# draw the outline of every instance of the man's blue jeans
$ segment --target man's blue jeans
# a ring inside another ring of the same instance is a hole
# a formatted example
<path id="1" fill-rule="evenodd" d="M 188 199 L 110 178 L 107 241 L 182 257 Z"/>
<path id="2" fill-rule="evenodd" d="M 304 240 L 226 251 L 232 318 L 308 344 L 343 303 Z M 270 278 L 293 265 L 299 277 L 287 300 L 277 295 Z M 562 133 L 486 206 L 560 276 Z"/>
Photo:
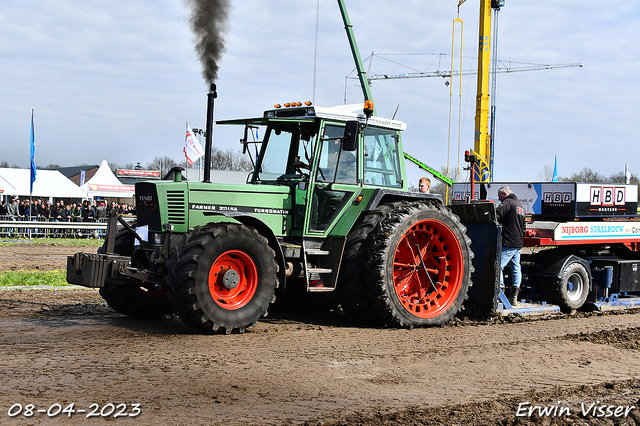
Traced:
<path id="1" fill-rule="evenodd" d="M 502 247 L 501 256 L 501 265 L 500 284 L 501 288 L 504 288 L 504 276 L 503 271 L 505 266 L 509 265 L 511 269 L 513 286 L 519 288 L 521 283 L 522 277 L 520 262 L 521 248 L 506 247 Z"/>

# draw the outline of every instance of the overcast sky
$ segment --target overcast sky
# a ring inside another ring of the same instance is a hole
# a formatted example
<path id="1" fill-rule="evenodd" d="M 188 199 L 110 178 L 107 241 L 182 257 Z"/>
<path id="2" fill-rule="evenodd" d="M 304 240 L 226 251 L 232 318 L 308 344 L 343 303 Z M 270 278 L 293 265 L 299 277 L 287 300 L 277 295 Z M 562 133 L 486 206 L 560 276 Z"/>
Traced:
<path id="1" fill-rule="evenodd" d="M 4 0 L 0 16 L 0 160 L 28 168 L 31 109 L 35 110 L 37 166 L 112 163 L 147 163 L 158 155 L 183 160 L 185 121 L 193 127 L 204 127 L 207 92 L 188 22 L 189 10 L 181 0 Z M 605 2 L 590 0 L 507 0 L 499 15 L 499 60 L 544 64 L 581 63 L 584 67 L 497 75 L 495 181 L 536 181 L 541 168 L 552 165 L 556 154 L 561 177 L 588 167 L 606 176 L 622 171 L 626 161 L 634 174 L 640 174 L 639 122 L 640 80 L 636 75 L 640 67 L 640 3 L 636 0 Z M 220 62 L 215 119 L 255 117 L 276 103 L 311 100 L 322 107 L 363 101 L 357 80 L 345 79 L 355 68 L 336 1 L 320 0 L 318 43 L 315 51 L 316 0 L 233 0 L 226 36 L 226 50 Z M 361 54 L 371 74 L 431 71 L 449 68 L 453 20 L 457 15 L 457 0 L 346 1 Z M 371 88 L 379 115 L 391 117 L 398 107 L 397 117 L 409 126 L 403 136 L 405 150 L 435 168 L 458 165 L 458 104 L 461 100 L 461 151 L 473 147 L 476 77 L 462 78 L 462 98 L 458 97 L 458 79 L 453 80 L 453 100 L 443 78 L 374 81 Z M 460 17 L 464 22 L 463 69 L 476 68 L 479 0 L 469 0 L 460 7 Z M 240 128 L 215 128 L 214 146 L 239 150 Z M 408 164 L 409 177 L 413 181 L 424 173 Z M 317 59 L 314 89 L 314 55 Z M 453 113 L 449 121 L 450 99 Z"/>

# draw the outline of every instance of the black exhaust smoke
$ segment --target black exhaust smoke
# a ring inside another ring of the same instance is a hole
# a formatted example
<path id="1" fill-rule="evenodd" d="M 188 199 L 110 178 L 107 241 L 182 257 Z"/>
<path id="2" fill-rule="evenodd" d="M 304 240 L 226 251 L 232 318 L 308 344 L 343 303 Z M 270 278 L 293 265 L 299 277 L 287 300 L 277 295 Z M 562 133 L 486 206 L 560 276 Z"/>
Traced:
<path id="1" fill-rule="evenodd" d="M 203 182 L 211 182 L 210 177 L 211 166 L 212 146 L 213 123 L 214 107 L 214 101 L 217 97 L 216 84 L 210 84 L 210 90 L 207 96 L 208 100 L 207 105 L 207 111 L 205 135 L 205 158 Z"/>
<path id="2" fill-rule="evenodd" d="M 230 0 L 185 0 L 191 9 L 190 25 L 196 39 L 196 44 L 195 48 L 203 67 L 203 76 L 207 84 L 212 84 L 217 80 L 218 62 L 225 49 L 223 33 L 226 28 L 230 5 Z"/>
<path id="3" fill-rule="evenodd" d="M 190 25 L 196 39 L 195 49 L 203 68 L 203 77 L 210 86 L 210 90 L 208 94 L 205 145 L 205 160 L 203 182 L 210 182 L 213 124 L 214 100 L 217 96 L 215 81 L 217 80 L 218 62 L 225 49 L 223 33 L 226 28 L 228 15 L 230 7 L 230 0 L 185 0 L 186 4 L 190 6 L 191 12 Z"/>

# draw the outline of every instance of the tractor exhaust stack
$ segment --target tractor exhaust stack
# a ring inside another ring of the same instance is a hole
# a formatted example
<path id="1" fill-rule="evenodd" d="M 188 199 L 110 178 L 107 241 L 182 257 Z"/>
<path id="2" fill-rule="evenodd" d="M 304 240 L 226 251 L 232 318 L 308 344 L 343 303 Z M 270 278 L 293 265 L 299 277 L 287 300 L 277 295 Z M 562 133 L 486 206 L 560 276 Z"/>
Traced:
<path id="1" fill-rule="evenodd" d="M 208 92 L 207 113 L 205 135 L 205 142 L 204 171 L 203 182 L 211 183 L 210 176 L 211 167 L 212 147 L 213 123 L 214 107 L 214 101 L 217 96 L 217 88 L 215 84 L 211 84 L 209 94 Z"/>

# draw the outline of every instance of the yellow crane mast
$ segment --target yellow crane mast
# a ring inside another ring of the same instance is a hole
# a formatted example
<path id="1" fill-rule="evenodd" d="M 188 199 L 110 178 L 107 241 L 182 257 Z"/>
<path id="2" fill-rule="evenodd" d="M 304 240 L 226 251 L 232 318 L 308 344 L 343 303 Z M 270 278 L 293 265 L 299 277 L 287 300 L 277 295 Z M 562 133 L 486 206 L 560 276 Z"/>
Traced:
<path id="1" fill-rule="evenodd" d="M 491 22 L 491 17 L 492 9 L 498 9 L 504 5 L 504 0 L 480 0 L 479 40 L 478 53 L 478 70 L 474 146 L 474 150 L 477 155 L 477 159 L 474 168 L 474 177 L 477 182 L 489 182 L 491 179 L 491 174 L 489 166 L 491 162 L 490 135 L 488 130 L 489 104 L 489 84 L 490 62 Z M 461 0 L 459 5 L 465 2 L 467 0 Z"/>

